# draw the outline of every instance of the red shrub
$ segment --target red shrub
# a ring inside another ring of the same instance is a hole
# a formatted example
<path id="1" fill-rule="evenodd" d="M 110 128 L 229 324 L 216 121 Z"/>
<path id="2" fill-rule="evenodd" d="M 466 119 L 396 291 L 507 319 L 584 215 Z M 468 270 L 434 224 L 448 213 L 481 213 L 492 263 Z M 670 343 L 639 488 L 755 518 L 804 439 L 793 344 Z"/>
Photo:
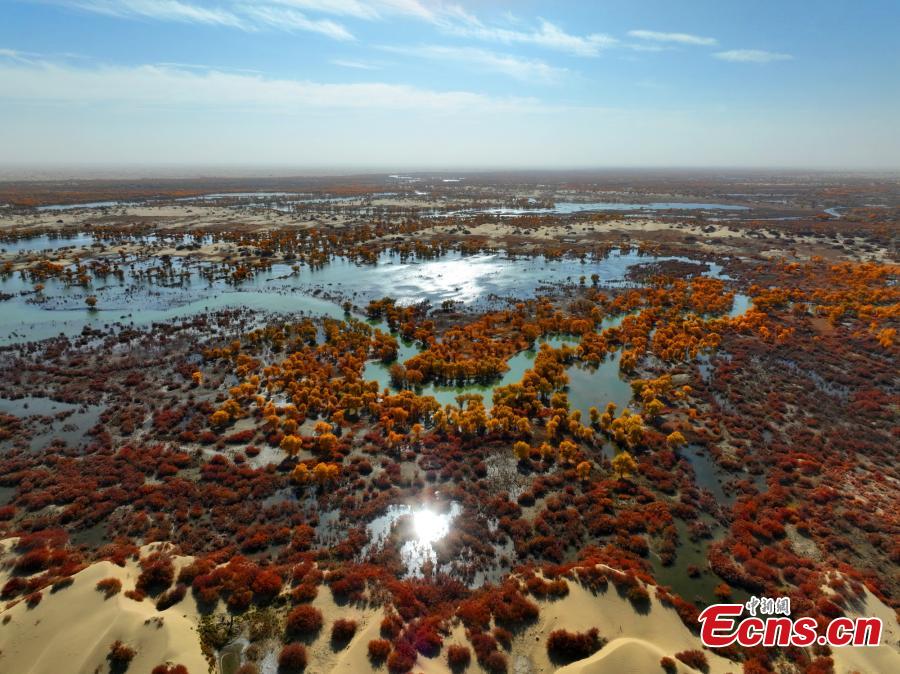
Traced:
<path id="1" fill-rule="evenodd" d="M 701 671 L 706 672 L 708 669 L 708 661 L 705 654 L 699 650 L 696 649 L 692 650 L 687 650 L 675 654 L 675 658 L 676 658 L 688 666 Z"/>
<path id="2" fill-rule="evenodd" d="M 159 611 L 163 611 L 180 602 L 185 596 L 187 592 L 187 586 L 183 584 L 178 584 L 160 596 L 155 607 Z"/>
<path id="3" fill-rule="evenodd" d="M 470 664 L 471 658 L 471 653 L 468 647 L 459 644 L 455 644 L 448 647 L 447 652 L 447 658 L 448 664 L 452 670 L 456 671 L 465 669 Z"/>
<path id="4" fill-rule="evenodd" d="M 484 669 L 491 674 L 505 674 L 508 669 L 508 662 L 506 656 L 498 651 L 494 651 L 481 663 Z"/>
<path id="5" fill-rule="evenodd" d="M 391 642 L 385 639 L 377 639 L 369 641 L 368 645 L 368 655 L 371 661 L 376 664 L 380 664 L 387 658 L 391 651 Z"/>
<path id="6" fill-rule="evenodd" d="M 138 602 L 143 601 L 146 595 L 143 591 L 136 589 L 134 590 L 129 590 L 124 592 L 124 596 L 128 598 Z"/>
<path id="7" fill-rule="evenodd" d="M 301 672 L 307 667 L 307 652 L 305 647 L 300 644 L 287 644 L 281 651 L 278 658 L 279 668 L 287 672 Z"/>
<path id="8" fill-rule="evenodd" d="M 257 574 L 252 583 L 252 590 L 260 601 L 264 603 L 271 601 L 279 594 L 282 586 L 282 578 L 274 571 L 267 569 Z"/>
<path id="9" fill-rule="evenodd" d="M 357 626 L 356 621 L 347 619 L 338 619 L 333 623 L 331 633 L 331 641 L 340 644 L 346 644 L 352 639 L 356 632 Z"/>
<path id="10" fill-rule="evenodd" d="M 50 560 L 50 551 L 45 548 L 37 548 L 27 552 L 16 560 L 14 567 L 15 571 L 20 574 L 29 575 L 45 570 L 49 566 Z"/>
<path id="11" fill-rule="evenodd" d="M 310 602 L 314 600 L 318 593 L 318 589 L 315 584 L 307 583 L 302 583 L 294 588 L 291 594 L 294 601 L 298 603 Z"/>
<path id="12" fill-rule="evenodd" d="M 563 663 L 568 663 L 587 658 L 602 647 L 606 641 L 599 637 L 597 628 L 593 628 L 585 633 L 574 633 L 563 630 L 552 631 L 547 640 L 547 650 L 552 660 Z"/>
<path id="13" fill-rule="evenodd" d="M 320 630 L 323 624 L 322 612 L 312 606 L 302 605 L 294 608 L 288 615 L 286 623 L 286 627 L 289 634 L 300 636 L 314 635 Z"/>
<path id="14" fill-rule="evenodd" d="M 174 578 L 174 566 L 170 557 L 159 552 L 155 552 L 140 560 L 142 571 L 137 580 L 136 587 L 147 594 L 159 594 L 170 586 Z"/>
<path id="15" fill-rule="evenodd" d="M 151 672 L 151 674 L 190 674 L 184 665 L 163 664 L 155 667 Z"/>
<path id="16" fill-rule="evenodd" d="M 136 651 L 128 646 L 117 640 L 111 644 L 107 658 L 110 662 L 112 667 L 117 668 L 126 668 L 131 661 L 136 656 Z"/>
<path id="17" fill-rule="evenodd" d="M 399 634 L 403 626 L 403 621 L 397 614 L 391 613 L 382 619 L 380 627 L 380 632 L 383 637 L 390 639 L 396 638 Z"/>
<path id="18" fill-rule="evenodd" d="M 97 591 L 104 593 L 106 599 L 110 598 L 121 591 L 122 584 L 120 580 L 114 577 L 110 577 L 98 581 L 95 587 Z"/>
<path id="19" fill-rule="evenodd" d="M 677 670 L 677 664 L 675 660 L 670 657 L 665 656 L 660 659 L 660 665 L 664 671 L 668 674 L 674 674 Z"/>
<path id="20" fill-rule="evenodd" d="M 388 669 L 391 674 L 404 674 L 412 669 L 415 664 L 417 657 L 416 651 L 409 643 L 401 641 L 400 643 L 396 644 L 394 649 L 388 657 L 387 662 Z"/>

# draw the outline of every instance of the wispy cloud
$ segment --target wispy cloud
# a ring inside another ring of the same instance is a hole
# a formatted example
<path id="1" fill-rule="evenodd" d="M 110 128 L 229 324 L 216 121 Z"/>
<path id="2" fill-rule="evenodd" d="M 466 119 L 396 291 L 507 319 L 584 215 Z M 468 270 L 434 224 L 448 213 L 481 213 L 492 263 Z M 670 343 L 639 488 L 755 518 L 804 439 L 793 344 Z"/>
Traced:
<path id="1" fill-rule="evenodd" d="M 411 86 L 385 83 L 328 83 L 298 80 L 273 79 L 251 74 L 154 65 L 131 66 L 77 67 L 43 61 L 28 64 L 0 61 L 0 100 L 6 104 L 17 102 L 90 105 L 97 104 L 133 107 L 178 107 L 253 108 L 287 113 L 324 109 L 365 110 L 412 110 L 424 113 L 502 112 L 545 112 L 551 109 L 536 99 L 519 97 L 496 97 L 463 90 L 442 91 Z"/>
<path id="2" fill-rule="evenodd" d="M 274 4 L 278 4 L 308 11 L 319 12 L 339 16 L 352 17 L 358 19 L 371 20 L 379 18 L 380 14 L 375 3 L 356 0 L 272 0 Z"/>
<path id="3" fill-rule="evenodd" d="M 450 61 L 464 63 L 476 68 L 500 73 L 525 82 L 554 82 L 567 73 L 566 69 L 552 66 L 540 60 L 523 58 L 473 47 L 458 47 L 435 45 L 423 45 L 415 47 L 400 47 L 386 46 L 381 48 L 387 51 L 408 55 L 417 58 L 445 62 Z"/>
<path id="4" fill-rule="evenodd" d="M 16 50 L 5 48 L 0 48 L 0 59 L 6 59 L 26 63 L 32 62 L 31 58 L 23 52 Z"/>
<path id="5" fill-rule="evenodd" d="M 677 32 L 662 32 L 647 30 L 633 30 L 628 32 L 628 36 L 639 39 L 644 40 L 667 43 L 674 43 L 686 45 L 709 46 L 715 46 L 719 43 L 715 38 Z"/>
<path id="6" fill-rule="evenodd" d="M 340 59 L 332 59 L 331 63 L 338 66 L 348 68 L 362 70 L 377 70 L 381 69 L 381 66 L 368 62 Z"/>
<path id="7" fill-rule="evenodd" d="M 146 19 L 159 21 L 200 24 L 236 28 L 248 31 L 254 31 L 263 28 L 317 33 L 336 40 L 345 41 L 354 39 L 352 33 L 341 24 L 329 19 L 312 18 L 278 0 L 274 2 L 233 2 L 227 7 L 211 7 L 178 0 L 48 0 L 55 3 L 77 8 L 81 10 L 124 19 Z"/>
<path id="8" fill-rule="evenodd" d="M 771 52 L 762 50 L 748 49 L 738 49 L 714 53 L 715 58 L 722 60 L 734 62 L 753 63 L 767 63 L 794 59 L 792 55 L 784 53 Z"/>
<path id="9" fill-rule="evenodd" d="M 225 9 L 205 7 L 175 0 L 76 0 L 72 2 L 61 2 L 87 11 L 123 18 L 147 18 L 157 20 L 241 27 L 246 24 L 234 13 Z"/>
<path id="10" fill-rule="evenodd" d="M 278 29 L 290 31 L 297 30 L 318 33 L 336 40 L 348 41 L 354 39 L 353 34 L 340 24 L 328 19 L 311 19 L 301 12 L 285 8 L 262 5 L 244 5 L 240 7 L 242 13 L 259 24 Z"/>
<path id="11" fill-rule="evenodd" d="M 456 34 L 502 44 L 529 44 L 582 56 L 597 56 L 602 50 L 618 45 L 618 40 L 606 34 L 594 33 L 582 36 L 570 34 L 558 26 L 541 18 L 538 28 L 529 30 L 515 30 L 504 28 L 486 26 L 478 22 L 448 26 L 448 30 Z"/>

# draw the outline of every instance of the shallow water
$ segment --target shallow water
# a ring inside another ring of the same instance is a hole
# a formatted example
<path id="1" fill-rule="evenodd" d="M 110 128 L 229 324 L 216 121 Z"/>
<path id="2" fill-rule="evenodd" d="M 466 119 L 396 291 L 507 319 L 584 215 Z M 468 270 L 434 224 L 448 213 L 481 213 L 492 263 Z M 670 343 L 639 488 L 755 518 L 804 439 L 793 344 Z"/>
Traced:
<path id="1" fill-rule="evenodd" d="M 602 411 L 608 402 L 615 402 L 619 409 L 627 405 L 632 398 L 632 391 L 629 383 L 621 378 L 619 371 L 620 351 L 611 354 L 597 367 L 579 364 L 568 366 L 569 385 L 567 391 L 571 409 L 582 410 L 582 422 L 588 418 L 590 406 L 595 406 Z M 526 370 L 530 369 L 541 345 L 545 343 L 556 349 L 564 345 L 575 347 L 579 342 L 579 337 L 556 335 L 537 339 L 534 348 L 521 351 L 507 360 L 508 370 L 493 383 L 476 383 L 458 386 L 429 383 L 414 390 L 420 395 L 432 396 L 443 406 L 456 403 L 457 396 L 465 394 L 478 394 L 483 396 L 485 409 L 490 410 L 493 405 L 492 397 L 494 389 L 520 382 Z M 374 360 L 367 362 L 363 374 L 363 379 L 378 381 L 380 389 L 387 389 L 396 392 L 400 390 L 391 384 L 389 372 L 390 365 Z M 414 344 L 407 342 L 401 346 L 397 362 L 402 363 L 421 351 Z M 623 317 L 604 320 L 603 329 L 619 324 Z"/>
<path id="2" fill-rule="evenodd" d="M 676 518 L 675 523 L 679 536 L 675 562 L 669 566 L 664 566 L 658 556 L 652 551 L 649 557 L 654 577 L 660 585 L 669 587 L 687 601 L 694 602 L 704 606 L 720 601 L 714 595 L 715 587 L 724 581 L 709 569 L 707 557 L 707 549 L 711 540 L 705 538 L 695 542 L 690 540 L 687 525 L 681 520 Z M 748 595 L 740 590 L 733 587 L 733 600 L 742 601 Z M 688 566 L 700 568 L 700 575 L 692 578 L 688 573 Z"/>
<path id="3" fill-rule="evenodd" d="M 222 279 L 211 282 L 201 278 L 194 267 L 182 267 L 182 260 L 173 261 L 174 280 L 164 283 L 150 283 L 131 277 L 131 264 L 123 265 L 125 279 L 95 279 L 89 288 L 71 287 L 54 278 L 44 281 L 43 301 L 37 303 L 32 284 L 15 273 L 0 280 L 0 292 L 14 296 L 0 304 L 0 345 L 80 333 L 85 326 L 99 327 L 117 322 L 139 326 L 186 317 L 206 311 L 241 307 L 258 311 L 313 314 L 341 318 L 344 314 L 335 302 L 345 298 L 363 307 L 369 300 L 389 296 L 404 304 L 427 301 L 437 306 L 446 299 L 483 309 L 493 300 L 505 297 L 533 297 L 550 284 L 577 283 L 580 276 L 598 275 L 601 285 L 623 285 L 629 269 L 635 265 L 685 258 L 658 257 L 616 250 L 600 260 L 525 258 L 512 259 L 500 254 L 464 255 L 454 251 L 437 260 L 401 260 L 398 255 L 382 254 L 377 265 L 360 265 L 341 257 L 320 268 L 301 267 L 295 274 L 289 264 L 277 264 L 236 286 Z M 98 297 L 96 310 L 88 310 L 83 301 L 89 294 Z M 709 276 L 721 275 L 721 266 L 710 264 Z M 134 269 L 150 269 L 152 262 L 135 263 Z M 323 298 L 333 295 L 335 303 Z"/>
<path id="4" fill-rule="evenodd" d="M 455 212 L 449 215 L 482 213 L 503 216 L 554 214 L 564 215 L 583 212 L 602 211 L 654 211 L 677 210 L 709 210 L 742 211 L 749 210 L 748 206 L 710 203 L 668 202 L 655 202 L 643 204 L 637 203 L 601 202 L 556 202 L 552 208 L 521 208 L 501 207 L 478 209 L 467 209 Z"/>
<path id="5" fill-rule="evenodd" d="M 420 576 L 422 567 L 427 562 L 437 565 L 437 557 L 433 544 L 448 534 L 453 521 L 463 511 L 459 503 L 451 502 L 447 512 L 439 512 L 424 506 L 412 507 L 406 504 L 389 505 L 384 514 L 372 520 L 367 526 L 370 541 L 362 550 L 361 555 L 364 559 L 369 552 L 382 546 L 387 540 L 397 522 L 405 516 L 411 516 L 411 525 L 413 537 L 402 544 L 400 554 L 405 567 L 407 576 Z"/>
<path id="6" fill-rule="evenodd" d="M 100 405 L 81 406 L 41 397 L 26 397 L 18 399 L 0 399 L 0 412 L 27 419 L 37 416 L 44 417 L 53 417 L 62 413 L 69 413 L 62 419 L 50 419 L 38 433 L 34 434 L 29 444 L 29 449 L 34 450 L 45 448 L 57 439 L 63 440 L 69 447 L 76 447 L 85 442 L 88 431 L 96 425 L 104 407 Z"/>

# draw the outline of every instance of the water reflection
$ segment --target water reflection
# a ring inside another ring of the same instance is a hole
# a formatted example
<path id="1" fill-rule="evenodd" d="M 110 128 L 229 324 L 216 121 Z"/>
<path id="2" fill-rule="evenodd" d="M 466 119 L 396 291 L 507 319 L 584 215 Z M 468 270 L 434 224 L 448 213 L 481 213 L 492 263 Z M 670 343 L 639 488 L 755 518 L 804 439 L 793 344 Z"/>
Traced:
<path id="1" fill-rule="evenodd" d="M 429 562 L 432 566 L 437 566 L 437 556 L 433 544 L 448 535 L 453 520 L 463 511 L 459 503 L 451 502 L 446 513 L 438 512 L 428 507 L 421 506 L 414 508 L 406 504 L 395 504 L 388 507 L 385 513 L 371 521 L 367 526 L 367 530 L 370 542 L 364 547 L 361 555 L 364 559 L 369 553 L 381 548 L 390 537 L 396 524 L 403 518 L 409 518 L 412 537 L 404 542 L 400 548 L 400 557 L 408 576 L 422 576 L 422 566 Z"/>
<path id="2" fill-rule="evenodd" d="M 479 309 L 490 309 L 507 297 L 520 298 L 532 297 L 548 286 L 577 282 L 580 277 L 596 274 L 601 285 L 625 285 L 628 271 L 633 265 L 674 260 L 686 262 L 686 258 L 659 257 L 618 250 L 601 259 L 509 258 L 500 254 L 465 255 L 454 251 L 439 259 L 405 261 L 390 253 L 382 253 L 376 265 L 362 266 L 344 258 L 336 258 L 323 268 L 302 267 L 296 272 L 286 263 L 275 264 L 236 286 L 221 278 L 211 281 L 200 276 L 198 265 L 179 257 L 172 259 L 172 269 L 166 283 L 150 283 L 131 273 L 149 274 L 160 265 L 154 258 L 123 263 L 124 278 L 97 279 L 90 288 L 70 287 L 61 279 L 47 278 L 39 303 L 33 289 L 33 284 L 16 274 L 0 278 L 0 294 L 8 295 L 0 315 L 0 345 L 45 338 L 61 334 L 75 335 L 87 326 L 99 327 L 116 321 L 137 326 L 191 316 L 201 312 L 236 307 L 275 312 L 306 312 L 339 318 L 344 315 L 337 303 L 347 299 L 360 306 L 372 299 L 393 296 L 401 305 L 425 301 L 436 305 L 448 299 Z M 81 242 L 85 240 L 27 239 L 15 243 L 23 249 L 36 245 Z M 83 302 L 88 294 L 99 297 L 96 311 L 87 311 Z M 709 277 L 721 276 L 721 266 L 709 263 Z M 146 244 L 157 243 L 150 237 L 145 237 Z"/>

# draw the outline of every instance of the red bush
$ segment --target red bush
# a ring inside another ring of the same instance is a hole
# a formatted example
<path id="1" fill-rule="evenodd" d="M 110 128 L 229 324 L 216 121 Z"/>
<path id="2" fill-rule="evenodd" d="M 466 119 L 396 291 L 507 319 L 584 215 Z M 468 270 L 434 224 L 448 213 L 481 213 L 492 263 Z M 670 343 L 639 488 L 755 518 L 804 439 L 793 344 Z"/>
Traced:
<path id="1" fill-rule="evenodd" d="M 187 668 L 183 665 L 162 664 L 153 668 L 150 674 L 189 674 Z"/>
<path id="2" fill-rule="evenodd" d="M 126 668 L 131 661 L 136 656 L 136 651 L 128 646 L 117 640 L 111 644 L 107 658 L 114 668 Z"/>
<path id="3" fill-rule="evenodd" d="M 706 672 L 708 669 L 708 661 L 705 654 L 699 650 L 696 649 L 692 650 L 687 650 L 675 654 L 675 658 L 676 658 L 688 666 L 701 671 Z"/>
<path id="4" fill-rule="evenodd" d="M 286 623 L 286 627 L 289 634 L 300 636 L 314 635 L 320 630 L 323 624 L 322 612 L 312 606 L 302 605 L 294 608 L 288 615 Z"/>
<path id="5" fill-rule="evenodd" d="M 185 596 L 187 592 L 187 586 L 183 584 L 179 584 L 162 594 L 159 598 L 156 604 L 156 609 L 159 611 L 163 611 L 180 602 Z"/>
<path id="6" fill-rule="evenodd" d="M 597 628 L 593 628 L 585 633 L 574 633 L 563 630 L 554 630 L 549 636 L 547 642 L 547 651 L 553 661 L 568 663 L 587 658 L 602 647 L 606 641 L 599 637 Z"/>
<path id="7" fill-rule="evenodd" d="M 391 642 L 385 639 L 377 639 L 369 641 L 368 645 L 368 655 L 371 661 L 376 664 L 380 664 L 387 658 L 391 651 Z"/>
<path id="8" fill-rule="evenodd" d="M 668 674 L 674 674 L 677 670 L 677 664 L 674 659 L 670 657 L 665 656 L 660 659 L 660 665 L 664 671 Z"/>
<path id="9" fill-rule="evenodd" d="M 456 671 L 464 669 L 471 663 L 471 653 L 468 647 L 459 644 L 455 644 L 448 647 L 447 652 L 447 658 L 448 664 L 452 670 Z"/>
<path id="10" fill-rule="evenodd" d="M 352 639 L 356 632 L 357 626 L 356 621 L 348 619 L 338 619 L 333 623 L 331 633 L 331 640 L 339 644 L 346 644 Z"/>
<path id="11" fill-rule="evenodd" d="M 288 644 L 282 648 L 278 658 L 279 667 L 286 672 L 301 672 L 307 667 L 307 652 L 305 647 L 300 644 Z"/>
<path id="12" fill-rule="evenodd" d="M 157 594 L 162 592 L 170 586 L 174 578 L 174 566 L 170 557 L 159 552 L 155 552 L 140 560 L 142 571 L 137 580 L 136 588 L 147 594 Z"/>
<path id="13" fill-rule="evenodd" d="M 415 664 L 417 657 L 416 651 L 409 643 L 401 641 L 395 647 L 388 657 L 387 662 L 388 669 L 391 674 L 404 674 L 412 669 Z"/>
<path id="14" fill-rule="evenodd" d="M 282 586 L 282 578 L 274 571 L 267 569 L 257 574 L 252 584 L 252 589 L 258 599 L 264 603 L 271 601 L 279 594 Z"/>
<path id="15" fill-rule="evenodd" d="M 110 598 L 121 591 L 122 585 L 121 581 L 118 578 L 110 577 L 98 581 L 95 587 L 97 591 L 104 593 L 106 599 Z"/>
<path id="16" fill-rule="evenodd" d="M 483 661 L 481 663 L 484 669 L 491 674 L 505 674 L 508 669 L 508 662 L 506 656 L 498 651 L 494 651 Z"/>

